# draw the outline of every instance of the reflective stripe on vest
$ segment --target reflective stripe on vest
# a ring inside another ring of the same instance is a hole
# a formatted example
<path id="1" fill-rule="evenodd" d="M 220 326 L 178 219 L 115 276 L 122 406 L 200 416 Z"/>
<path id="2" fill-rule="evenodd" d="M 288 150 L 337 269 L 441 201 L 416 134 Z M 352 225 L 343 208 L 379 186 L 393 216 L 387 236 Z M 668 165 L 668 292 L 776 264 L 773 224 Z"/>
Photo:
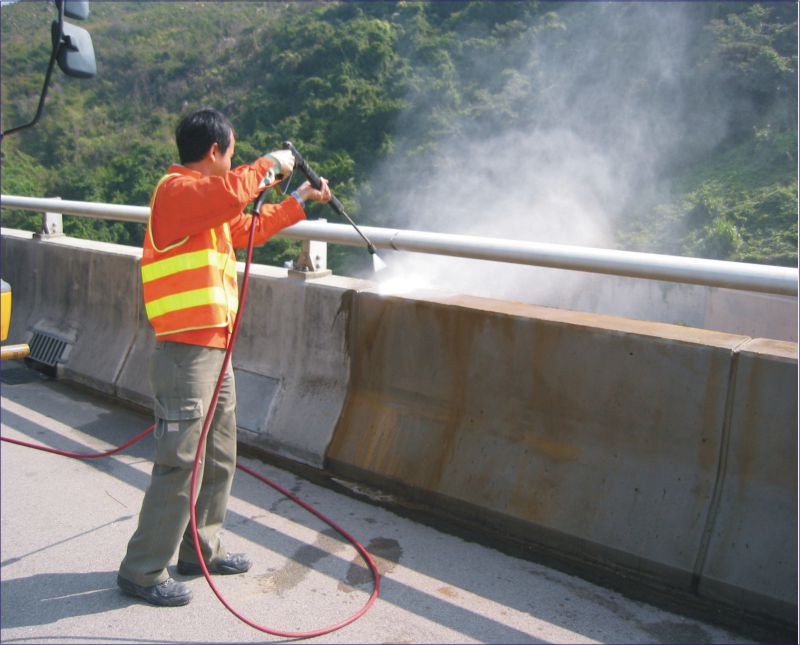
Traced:
<path id="1" fill-rule="evenodd" d="M 236 264 L 227 262 L 229 256 L 209 249 L 203 249 L 154 261 L 142 267 L 142 276 L 144 283 L 182 271 L 208 266 L 223 267 L 227 275 L 236 276 Z"/>
<path id="2" fill-rule="evenodd" d="M 227 301 L 224 289 L 217 287 L 211 287 L 209 288 L 192 290 L 164 297 L 147 303 L 146 308 L 148 317 L 152 319 L 178 310 L 201 306 L 208 304 L 213 304 L 226 305 Z"/>
<path id="3" fill-rule="evenodd" d="M 146 312 L 157 337 L 185 331 L 223 327 L 231 328 L 238 306 L 237 270 L 230 229 L 228 224 L 193 235 L 163 248 L 157 248 L 152 235 L 151 223 L 148 222 L 144 244 L 141 268 Z M 151 199 L 151 214 L 159 187 L 173 174 L 165 176 L 159 181 Z"/>

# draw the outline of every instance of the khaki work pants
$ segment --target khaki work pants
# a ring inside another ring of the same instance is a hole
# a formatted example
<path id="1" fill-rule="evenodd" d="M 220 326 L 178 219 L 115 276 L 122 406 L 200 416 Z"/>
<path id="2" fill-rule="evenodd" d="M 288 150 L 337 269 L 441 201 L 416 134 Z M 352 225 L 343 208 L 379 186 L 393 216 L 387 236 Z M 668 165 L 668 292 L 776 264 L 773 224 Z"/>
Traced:
<path id="1" fill-rule="evenodd" d="M 167 567 L 179 547 L 179 560 L 198 563 L 190 525 L 189 496 L 194 460 L 204 421 L 224 359 L 225 350 L 168 342 L 158 342 L 150 362 L 150 380 L 155 397 L 155 455 L 150 484 L 144 496 L 137 529 L 130 541 L 119 572 L 122 577 L 138 585 L 148 586 L 162 582 L 169 577 Z M 233 371 L 229 365 L 206 442 L 205 453 L 198 475 L 196 510 L 198 533 L 205 562 L 225 555 L 220 536 L 236 465 L 236 398 Z"/>

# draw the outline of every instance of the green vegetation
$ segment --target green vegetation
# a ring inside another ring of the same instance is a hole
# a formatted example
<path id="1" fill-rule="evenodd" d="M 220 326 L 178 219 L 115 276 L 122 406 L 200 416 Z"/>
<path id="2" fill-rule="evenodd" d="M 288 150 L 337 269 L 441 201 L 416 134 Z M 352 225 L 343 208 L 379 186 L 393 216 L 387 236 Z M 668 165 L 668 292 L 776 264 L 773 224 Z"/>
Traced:
<path id="1" fill-rule="evenodd" d="M 416 193 L 431 187 L 438 143 L 503 129 L 534 130 L 560 126 L 554 96 L 577 103 L 576 88 L 599 88 L 616 74 L 609 101 L 647 105 L 670 104 L 678 88 L 685 98 L 675 119 L 687 127 L 658 166 L 659 190 L 645 191 L 626 202 L 626 212 L 618 214 L 616 232 L 620 248 L 786 265 L 797 265 L 797 21 L 793 3 L 664 3 L 686 14 L 685 65 L 670 71 L 670 85 L 657 80 L 639 52 L 649 34 L 624 28 L 660 3 L 638 3 L 436 2 L 292 3 L 210 2 L 92 2 L 90 20 L 82 25 L 91 32 L 98 61 L 98 77 L 85 82 L 55 73 L 44 115 L 37 127 L 2 141 L 2 192 L 146 206 L 153 186 L 175 157 L 172 132 L 181 114 L 192 108 L 211 104 L 227 113 L 237 128 L 237 163 L 245 162 L 291 139 L 333 187 L 350 214 L 365 225 L 404 226 L 395 217 L 397 197 L 376 183 L 381 169 L 389 167 Z M 49 26 L 55 12 L 49 2 L 24 2 L 2 8 L 2 116 L 4 129 L 29 119 L 35 110 L 49 50 Z M 69 218 L 64 227 L 69 234 L 136 245 L 142 241 L 142 225 Z M 330 247 L 329 263 L 338 273 L 358 272 L 370 261 L 367 255 L 352 248 Z M 619 26 L 621 36 L 596 53 L 585 51 L 585 32 L 599 21 Z M 256 261 L 279 264 L 297 254 L 298 243 L 277 240 L 256 251 Z M 613 127 L 603 140 L 603 117 L 588 116 L 582 126 L 598 147 L 615 145 Z M 34 214 L 3 210 L 3 225 L 31 229 L 39 222 Z M 714 124 L 696 118 L 708 104 L 724 106 Z M 331 210 L 310 206 L 310 217 L 335 218 Z M 696 144 L 710 130 L 718 132 L 711 145 Z M 467 182 L 472 168 L 462 166 Z"/>
<path id="2" fill-rule="evenodd" d="M 703 158 L 674 173 L 672 200 L 655 207 L 651 215 L 632 222 L 623 237 L 631 248 L 685 255 L 788 266 L 797 266 L 798 225 L 797 146 L 797 23 L 788 6 L 750 4 L 708 22 L 707 28 L 716 38 L 705 66 L 705 73 L 725 80 L 736 103 L 728 135 Z"/>

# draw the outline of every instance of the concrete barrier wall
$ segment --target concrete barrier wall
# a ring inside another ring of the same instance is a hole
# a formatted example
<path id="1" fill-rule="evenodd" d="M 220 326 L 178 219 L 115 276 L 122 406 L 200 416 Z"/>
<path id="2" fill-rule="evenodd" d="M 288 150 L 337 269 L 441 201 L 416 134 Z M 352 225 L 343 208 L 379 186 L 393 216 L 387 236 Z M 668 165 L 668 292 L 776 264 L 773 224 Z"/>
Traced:
<path id="1" fill-rule="evenodd" d="M 542 270 L 543 284 L 537 285 L 542 294 L 538 299 L 520 298 L 527 302 L 559 308 L 661 322 L 750 336 L 798 342 L 798 297 L 642 279 L 594 274 L 575 274 L 575 272 Z"/>
<path id="2" fill-rule="evenodd" d="M 796 621 L 797 521 L 797 344 L 494 300 L 425 293 L 393 298 L 376 294 L 369 283 L 334 277 L 306 282 L 271 267 L 255 267 L 235 360 L 240 441 L 356 480 L 394 490 L 456 516 L 492 525 L 549 553 L 619 575 L 636 576 L 790 622 Z M 60 370 L 62 376 L 147 407 L 151 401 L 147 372 L 154 337 L 143 315 L 137 250 L 63 238 L 36 242 L 27 234 L 3 230 L 1 271 L 15 293 L 10 341 L 25 341 L 35 327 L 70 338 L 71 346 Z"/>
<path id="3" fill-rule="evenodd" d="M 354 313 L 350 389 L 328 456 L 327 466 L 335 472 L 390 488 L 524 537 L 560 556 L 643 575 L 676 588 L 699 593 L 738 605 L 747 589 L 747 608 L 792 621 L 796 611 L 796 489 L 792 484 L 796 463 L 783 463 L 787 474 L 767 476 L 766 447 L 750 479 L 735 478 L 734 470 L 720 471 L 721 461 L 754 463 L 751 442 L 760 442 L 760 426 L 770 426 L 766 444 L 783 450 L 781 460 L 796 460 L 796 344 L 783 343 L 779 365 L 768 353 L 752 354 L 748 337 L 476 298 L 426 296 L 397 298 L 361 293 Z M 746 553 L 744 545 L 731 549 L 728 538 L 744 541 L 762 532 L 771 537 L 750 541 L 760 552 Z M 755 423 L 769 407 L 769 422 Z M 736 369 L 751 370 L 735 380 Z M 757 364 L 764 375 L 752 376 Z"/>
<path id="4" fill-rule="evenodd" d="M 252 444 L 312 465 L 321 466 L 345 398 L 350 367 L 347 343 L 350 314 L 356 291 L 362 282 L 333 276 L 312 281 L 287 276 L 286 270 L 260 266 L 253 268 L 247 297 L 248 301 L 233 357 L 237 378 L 237 395 L 240 402 L 238 416 L 239 427 L 248 430 L 246 440 Z"/>
<path id="5" fill-rule="evenodd" d="M 36 268 L 38 252 L 30 242 L 32 238 L 32 233 L 3 228 L 0 238 L 0 272 L 4 280 L 10 284 L 12 291 L 12 312 L 8 336 L 8 343 L 26 342 L 31 338 L 27 331 L 31 325 L 31 319 L 35 314 L 35 309 L 40 298 L 37 298 L 37 285 L 40 276 Z M 38 303 L 39 312 L 44 312 L 44 303 Z"/>
<path id="6" fill-rule="evenodd" d="M 233 359 L 239 402 L 237 410 L 242 442 L 313 465 L 321 466 L 346 394 L 349 363 L 346 342 L 352 298 L 361 281 L 331 276 L 312 282 L 287 277 L 287 270 L 268 267 L 253 267 L 246 309 Z M 143 310 L 139 249 L 61 237 L 38 242 L 27 233 L 4 230 L 2 241 L 2 269 L 4 278 L 12 285 L 14 309 L 9 339 L 29 340 L 35 330 L 56 335 L 69 343 L 58 372 L 62 377 L 147 408 L 152 409 L 152 392 L 149 382 L 149 358 L 156 339 Z"/>
<path id="7" fill-rule="evenodd" d="M 713 510 L 714 516 L 709 528 L 709 542 L 700 573 L 700 593 L 717 596 L 734 603 L 759 604 L 771 615 L 796 619 L 798 557 L 797 530 L 798 440 L 797 429 L 798 399 L 797 344 L 755 338 L 740 348 L 735 357 L 736 364 L 719 477 L 720 483 Z"/>
<path id="8" fill-rule="evenodd" d="M 28 342 L 34 330 L 50 334 L 68 342 L 61 367 L 64 377 L 89 386 L 107 394 L 117 394 L 115 385 L 137 332 L 137 322 L 140 318 L 141 289 L 137 274 L 139 251 L 124 246 L 100 243 L 86 244 L 79 240 L 64 237 L 42 242 L 30 239 L 30 233 L 17 236 L 4 234 L 2 240 L 2 270 L 13 291 L 13 312 L 10 336 Z"/>

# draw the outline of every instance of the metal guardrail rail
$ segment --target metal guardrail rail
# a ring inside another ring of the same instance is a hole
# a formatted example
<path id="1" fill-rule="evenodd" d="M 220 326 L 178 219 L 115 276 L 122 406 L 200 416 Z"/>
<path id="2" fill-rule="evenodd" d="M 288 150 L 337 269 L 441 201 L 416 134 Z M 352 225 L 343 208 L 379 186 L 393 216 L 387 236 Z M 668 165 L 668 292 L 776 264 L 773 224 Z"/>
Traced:
<path id="1" fill-rule="evenodd" d="M 798 296 L 798 269 L 774 266 L 557 244 L 364 226 L 360 227 L 376 248 L 468 258 L 683 283 L 792 296 Z M 143 207 L 6 195 L 1 195 L 0 207 L 65 214 L 146 224 L 151 209 Z M 313 240 L 352 246 L 363 246 L 363 240 L 350 225 L 304 221 L 282 230 L 280 236 L 294 239 Z"/>

